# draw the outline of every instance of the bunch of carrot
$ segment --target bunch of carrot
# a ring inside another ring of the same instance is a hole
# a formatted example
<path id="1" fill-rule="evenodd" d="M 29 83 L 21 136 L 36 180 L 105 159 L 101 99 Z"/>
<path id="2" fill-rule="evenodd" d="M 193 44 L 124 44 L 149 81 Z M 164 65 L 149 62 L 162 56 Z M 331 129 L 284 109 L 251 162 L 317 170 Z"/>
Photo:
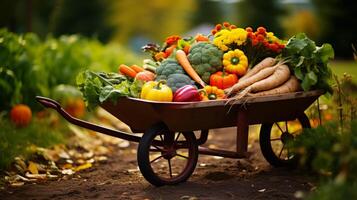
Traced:
<path id="1" fill-rule="evenodd" d="M 300 90 L 300 84 L 296 77 L 290 73 L 289 67 L 285 63 L 285 61 L 279 61 L 276 59 L 269 57 L 267 57 L 255 66 L 250 70 L 240 79 L 238 83 L 229 88 L 225 90 L 226 94 L 234 99 L 239 99 L 246 96 L 260 96 L 273 95 L 285 93 L 295 92 Z"/>

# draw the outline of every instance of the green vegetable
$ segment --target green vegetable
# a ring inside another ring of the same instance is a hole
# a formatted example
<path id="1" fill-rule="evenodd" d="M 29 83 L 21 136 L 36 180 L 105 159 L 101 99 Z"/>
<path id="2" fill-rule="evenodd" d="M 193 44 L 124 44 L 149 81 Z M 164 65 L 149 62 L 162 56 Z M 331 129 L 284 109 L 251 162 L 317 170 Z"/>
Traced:
<path id="1" fill-rule="evenodd" d="M 172 59 L 165 59 L 161 64 L 156 70 L 157 78 L 155 79 L 160 80 L 167 80 L 169 75 L 174 74 L 183 74 L 185 73 L 183 69 L 178 63 L 176 60 Z"/>
<path id="2" fill-rule="evenodd" d="M 123 76 L 119 74 L 113 73 L 106 73 L 100 72 L 100 73 L 87 70 L 88 71 L 81 72 L 77 77 L 77 85 L 79 89 L 83 94 L 84 100 L 88 109 L 92 109 L 97 106 L 104 102 L 109 100 L 115 102 L 120 97 L 128 96 L 137 98 L 140 94 L 143 82 L 139 80 L 136 80 L 132 82 L 128 80 Z"/>
<path id="3" fill-rule="evenodd" d="M 222 60 L 223 52 L 213 44 L 206 42 L 199 42 L 193 45 L 192 44 L 190 51 L 188 55 L 188 58 L 192 66 L 196 72 L 197 72 L 204 82 L 208 84 L 210 75 L 222 69 Z"/>
<path id="4" fill-rule="evenodd" d="M 185 85 L 194 85 L 194 81 L 188 76 L 186 74 L 182 67 L 178 63 L 176 60 L 172 59 L 165 59 L 161 64 L 156 70 L 157 75 L 156 80 L 157 81 L 163 80 L 167 81 L 167 84 L 172 90 L 174 92 L 179 88 Z"/>
<path id="5" fill-rule="evenodd" d="M 288 42 L 282 52 L 282 58 L 288 59 L 288 63 L 290 69 L 301 82 L 302 88 L 306 91 L 313 89 L 321 89 L 325 90 L 330 93 L 332 93 L 331 85 L 330 87 L 329 82 L 332 72 L 328 66 L 328 61 L 334 57 L 334 50 L 330 44 L 324 44 L 320 47 L 315 45 L 315 42 L 308 38 L 303 32 L 292 37 Z"/>
<path id="6" fill-rule="evenodd" d="M 176 92 L 176 90 L 186 85 L 193 85 L 194 87 L 194 82 L 191 78 L 184 74 L 172 74 L 168 77 L 167 81 L 167 85 L 171 88 L 173 92 Z"/>

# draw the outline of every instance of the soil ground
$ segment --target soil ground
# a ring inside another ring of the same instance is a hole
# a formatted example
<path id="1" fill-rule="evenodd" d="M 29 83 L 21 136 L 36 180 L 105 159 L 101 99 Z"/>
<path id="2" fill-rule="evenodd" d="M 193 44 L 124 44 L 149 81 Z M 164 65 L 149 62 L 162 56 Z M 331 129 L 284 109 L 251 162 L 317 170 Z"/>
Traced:
<path id="1" fill-rule="evenodd" d="M 262 155 L 257 141 L 251 141 L 248 149 L 251 154 L 248 159 L 232 159 L 200 155 L 198 164 L 193 174 L 187 182 L 173 186 L 156 187 L 149 184 L 138 171 L 136 157 L 137 144 L 131 144 L 128 148 L 124 150 L 114 147 L 114 152 L 104 164 L 95 164 L 93 167 L 76 174 L 75 176 L 66 180 L 48 181 L 41 183 L 29 184 L 19 187 L 7 187 L 0 191 L 0 199 L 5 200 L 9 199 L 13 200 L 18 199 L 191 199 L 247 199 L 251 200 L 256 199 L 272 199 L 276 200 L 287 199 L 294 199 L 309 191 L 314 187 L 312 178 L 296 170 L 280 168 L 273 168 L 266 162 Z M 235 128 L 214 130 L 205 146 L 235 150 Z"/>

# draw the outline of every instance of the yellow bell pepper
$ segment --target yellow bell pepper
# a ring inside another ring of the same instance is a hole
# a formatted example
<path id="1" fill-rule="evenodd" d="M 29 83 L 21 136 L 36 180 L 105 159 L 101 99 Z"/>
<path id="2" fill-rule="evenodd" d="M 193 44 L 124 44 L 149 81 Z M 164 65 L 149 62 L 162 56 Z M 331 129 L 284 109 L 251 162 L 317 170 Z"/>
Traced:
<path id="1" fill-rule="evenodd" d="M 143 99 L 155 101 L 167 101 L 169 102 L 173 100 L 173 94 L 171 88 L 166 85 L 163 81 L 158 82 L 154 81 L 150 81 L 146 83 L 145 83 L 142 88 L 141 95 L 140 97 Z"/>
<path id="2" fill-rule="evenodd" d="M 225 97 L 225 95 L 224 90 L 220 89 L 215 86 L 211 86 L 207 85 L 208 86 L 205 86 L 201 92 L 202 101 L 215 100 L 220 99 L 224 99 Z"/>
<path id="3" fill-rule="evenodd" d="M 234 49 L 236 50 L 229 51 L 223 55 L 223 63 L 225 71 L 229 72 L 230 73 L 236 74 L 240 77 L 244 75 L 246 72 L 248 68 L 248 60 L 243 51 L 242 51 L 238 49 Z"/>

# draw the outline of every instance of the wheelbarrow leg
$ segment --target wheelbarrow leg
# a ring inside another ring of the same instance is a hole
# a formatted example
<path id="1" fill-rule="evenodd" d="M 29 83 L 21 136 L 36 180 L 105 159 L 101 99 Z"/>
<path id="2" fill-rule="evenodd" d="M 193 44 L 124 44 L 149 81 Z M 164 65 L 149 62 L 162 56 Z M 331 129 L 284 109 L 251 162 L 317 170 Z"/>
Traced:
<path id="1" fill-rule="evenodd" d="M 248 138 L 248 132 L 249 128 L 247 112 L 244 108 L 243 108 L 239 110 L 237 116 L 237 134 L 236 143 L 237 153 L 246 155 L 247 154 Z"/>

